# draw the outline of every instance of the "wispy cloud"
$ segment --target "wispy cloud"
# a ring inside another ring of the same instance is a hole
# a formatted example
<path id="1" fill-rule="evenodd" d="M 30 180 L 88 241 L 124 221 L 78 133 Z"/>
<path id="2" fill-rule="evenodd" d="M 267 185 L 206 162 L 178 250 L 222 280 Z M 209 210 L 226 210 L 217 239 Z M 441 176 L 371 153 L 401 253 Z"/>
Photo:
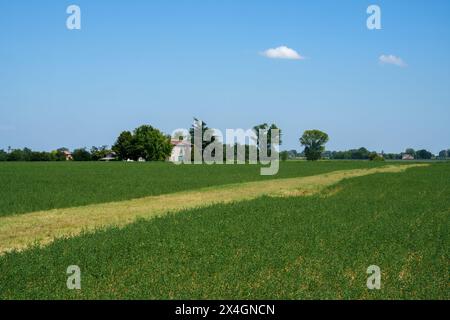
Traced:
<path id="1" fill-rule="evenodd" d="M 379 58 L 379 62 L 382 64 L 388 64 L 395 65 L 399 67 L 406 67 L 407 65 L 401 58 L 394 55 L 381 55 Z"/>
<path id="2" fill-rule="evenodd" d="M 268 58 L 275 59 L 283 59 L 298 60 L 302 60 L 305 58 L 296 51 L 286 46 L 280 46 L 280 47 L 268 49 L 261 53 L 264 56 Z"/>

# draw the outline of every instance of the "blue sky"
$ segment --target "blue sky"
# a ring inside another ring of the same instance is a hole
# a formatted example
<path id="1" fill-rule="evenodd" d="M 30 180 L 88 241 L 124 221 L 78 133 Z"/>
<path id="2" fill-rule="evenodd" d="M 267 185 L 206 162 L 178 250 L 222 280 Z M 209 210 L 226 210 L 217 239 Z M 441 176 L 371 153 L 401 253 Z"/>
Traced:
<path id="1" fill-rule="evenodd" d="M 300 149 L 298 138 L 304 130 L 318 128 L 330 134 L 329 150 L 354 148 L 363 146 L 376 151 L 399 152 L 408 147 L 426 148 L 435 153 L 450 146 L 450 18 L 450 2 L 413 0 L 377 1 L 352 0 L 340 1 L 220 0 L 84 1 L 12 1 L 0 0 L 0 148 L 27 146 L 39 150 L 49 150 L 64 146 L 71 148 L 106 144 L 111 145 L 121 130 L 130 130 L 141 124 L 150 124 L 168 133 L 177 128 L 189 127 L 193 116 L 203 119 L 213 128 L 249 128 L 258 123 L 275 122 L 284 132 L 284 149 Z M 286 45 L 305 58 L 301 60 L 271 59 L 260 54 L 266 50 Z M 382 30 L 367 30 L 367 6 L 378 4 L 382 11 Z M 66 9 L 71 3 L 81 7 L 81 30 L 68 30 Z M 379 63 L 380 55 L 393 55 L 403 60 L 407 66 Z"/>

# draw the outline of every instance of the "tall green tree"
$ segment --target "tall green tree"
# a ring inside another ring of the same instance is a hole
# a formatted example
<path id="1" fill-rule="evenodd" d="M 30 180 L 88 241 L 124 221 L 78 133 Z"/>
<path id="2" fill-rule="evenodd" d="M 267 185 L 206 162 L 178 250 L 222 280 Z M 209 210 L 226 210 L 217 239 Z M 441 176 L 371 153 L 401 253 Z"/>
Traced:
<path id="1" fill-rule="evenodd" d="M 91 158 L 91 153 L 84 148 L 78 148 L 80 149 L 75 149 L 72 154 L 74 161 L 91 161 L 92 157 Z"/>
<path id="2" fill-rule="evenodd" d="M 170 135 L 165 135 L 159 130 L 149 125 L 144 125 L 139 127 L 134 130 L 133 139 L 133 155 L 135 160 L 141 157 L 148 161 L 163 161 L 167 159 L 171 154 L 173 147 L 171 143 L 171 139 Z"/>
<path id="3" fill-rule="evenodd" d="M 116 141 L 114 145 L 112 146 L 112 150 L 116 153 L 120 160 L 134 159 L 134 152 L 135 150 L 133 134 L 129 131 L 123 131 L 119 136 Z"/>
<path id="4" fill-rule="evenodd" d="M 90 151 L 91 157 L 91 158 L 93 161 L 97 161 L 105 157 L 110 153 L 113 151 L 109 149 L 107 145 L 104 145 L 99 147 L 93 146 L 92 147 Z"/>
<path id="5" fill-rule="evenodd" d="M 416 151 L 416 158 L 419 159 L 424 160 L 428 160 L 432 158 L 433 156 L 434 155 L 430 152 L 426 150 L 423 149 L 421 150 Z"/>
<path id="6" fill-rule="evenodd" d="M 8 153 L 6 152 L 2 149 L 0 151 L 0 161 L 6 161 L 8 157 Z"/>
<path id="7" fill-rule="evenodd" d="M 142 158 L 148 161 L 164 161 L 170 156 L 173 147 L 172 145 L 170 136 L 166 135 L 159 130 L 149 125 L 143 125 L 133 130 L 134 132 L 124 131 L 120 134 L 112 148 L 113 150 L 121 160 L 129 159 L 136 160 Z"/>
<path id="8" fill-rule="evenodd" d="M 405 154 L 411 155 L 411 156 L 415 157 L 416 155 L 416 154 L 415 150 L 411 148 L 407 148 L 405 152 Z"/>
<path id="9" fill-rule="evenodd" d="M 277 128 L 278 132 L 276 134 L 278 137 L 279 141 L 279 145 L 281 145 L 282 144 L 281 131 L 276 124 L 271 124 L 270 126 L 266 123 L 262 123 L 264 124 L 260 124 L 253 127 L 253 130 L 256 136 L 256 144 L 259 151 L 260 147 L 260 143 L 262 138 L 260 135 L 260 130 L 264 130 L 263 131 L 267 138 L 266 137 L 267 144 L 268 156 L 271 156 L 272 144 L 272 135 L 275 139 L 276 138 L 275 133 Z"/>
<path id="10" fill-rule="evenodd" d="M 191 158 L 193 162 L 195 159 L 194 155 L 195 149 L 194 150 L 195 145 L 195 141 L 194 140 L 196 131 L 197 132 L 201 132 L 202 144 L 201 142 L 202 150 L 202 162 L 203 160 L 203 152 L 206 148 L 209 145 L 216 142 L 217 138 L 216 136 L 212 136 L 210 140 L 211 141 L 204 141 L 205 134 L 207 130 L 211 130 L 210 129 L 207 125 L 207 123 L 199 119 L 194 117 L 194 121 L 189 131 L 190 136 L 191 140 Z M 213 152 L 212 156 L 216 155 Z"/>
<path id="11" fill-rule="evenodd" d="M 328 134 L 319 130 L 306 130 L 300 139 L 300 143 L 305 147 L 304 152 L 307 159 L 313 161 L 320 159 L 322 153 L 325 149 L 324 145 L 328 142 L 329 138 Z"/>
<path id="12" fill-rule="evenodd" d="M 450 149 L 448 150 L 443 150 L 439 152 L 439 158 L 442 159 L 450 158 Z"/>

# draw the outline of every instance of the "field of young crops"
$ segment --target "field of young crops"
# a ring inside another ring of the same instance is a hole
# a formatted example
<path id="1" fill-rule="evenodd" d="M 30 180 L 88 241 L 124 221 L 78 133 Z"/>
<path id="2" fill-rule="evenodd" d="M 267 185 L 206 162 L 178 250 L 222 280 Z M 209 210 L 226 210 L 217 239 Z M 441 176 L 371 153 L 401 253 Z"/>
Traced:
<path id="1" fill-rule="evenodd" d="M 448 281 L 449 277 L 450 163 L 437 163 L 429 166 L 415 167 L 396 173 L 379 173 L 347 179 L 309 196 L 261 197 L 251 200 L 182 211 L 148 220 L 141 220 L 119 228 L 112 228 L 56 241 L 48 245 L 0 256 L 0 299 L 30 298 L 95 299 L 101 298 L 176 299 L 386 299 L 449 299 Z M 338 170 L 358 169 L 383 165 L 364 162 L 289 162 L 282 164 L 279 176 L 270 178 L 258 176 L 258 168 L 250 166 L 198 166 L 172 167 L 165 164 L 76 164 L 7 164 L 0 168 L 0 176 L 8 188 L 1 188 L 0 211 L 5 217 L 16 213 L 133 198 L 243 181 L 316 175 Z M 81 271 L 81 290 L 68 290 L 66 269 L 70 265 L 78 265 Z M 366 270 L 372 264 L 381 268 L 381 290 L 368 290 Z"/>
<path id="2" fill-rule="evenodd" d="M 106 163 L 88 162 L 32 163 L 28 162 L 18 163 L 0 163 L 0 180 L 3 186 L 0 190 L 0 216 L 43 210 L 138 198 L 145 196 L 164 194 L 206 187 L 251 181 L 292 177 L 309 176 L 339 170 L 378 167 L 382 165 L 378 163 L 342 161 L 342 162 L 301 163 L 291 162 L 281 163 L 279 173 L 274 176 L 260 176 L 260 166 L 250 165 L 223 165 L 211 166 L 185 165 L 179 166 L 167 163 L 134 163 L 114 162 Z"/>

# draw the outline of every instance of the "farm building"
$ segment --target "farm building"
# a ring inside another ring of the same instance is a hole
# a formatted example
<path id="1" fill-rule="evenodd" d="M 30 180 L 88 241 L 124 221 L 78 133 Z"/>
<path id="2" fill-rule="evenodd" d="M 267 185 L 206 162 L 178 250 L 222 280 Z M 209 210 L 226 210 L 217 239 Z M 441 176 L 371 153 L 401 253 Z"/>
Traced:
<path id="1" fill-rule="evenodd" d="M 114 152 L 112 152 L 108 154 L 103 158 L 99 159 L 99 161 L 112 161 L 116 160 L 116 153 Z"/>
<path id="2" fill-rule="evenodd" d="M 413 160 L 415 159 L 414 156 L 413 156 L 409 154 L 403 154 L 402 156 L 402 160 Z"/>
<path id="3" fill-rule="evenodd" d="M 66 161 L 70 161 L 73 160 L 73 156 L 71 152 L 69 151 L 65 151 L 67 150 L 63 151 L 64 156 Z"/>
<path id="4" fill-rule="evenodd" d="M 187 160 L 190 155 L 191 151 L 191 145 L 189 142 L 181 140 L 172 140 L 171 142 L 174 147 L 173 147 L 171 155 L 168 160 L 171 162 L 177 163 L 182 162 Z"/>

